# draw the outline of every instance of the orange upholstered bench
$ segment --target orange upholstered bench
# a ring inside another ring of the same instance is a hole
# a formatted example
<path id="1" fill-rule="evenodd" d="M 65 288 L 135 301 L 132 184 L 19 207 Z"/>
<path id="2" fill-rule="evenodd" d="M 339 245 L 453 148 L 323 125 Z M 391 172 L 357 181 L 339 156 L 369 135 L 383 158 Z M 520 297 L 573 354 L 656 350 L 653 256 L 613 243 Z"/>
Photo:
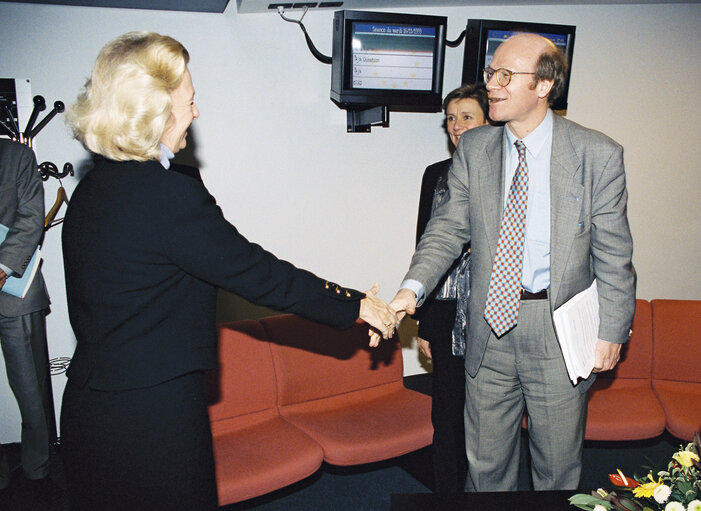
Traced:
<path id="1" fill-rule="evenodd" d="M 208 375 L 213 395 L 209 410 L 213 439 L 219 504 L 224 505 L 259 496 L 296 482 L 316 472 L 322 463 L 323 453 L 321 447 L 306 434 L 279 416 L 277 405 L 277 390 L 270 346 L 258 321 L 239 321 L 219 326 L 219 370 Z"/>
<path id="2" fill-rule="evenodd" d="M 295 316 L 284 315 L 261 319 L 262 324 L 270 341 L 277 380 L 279 410 L 282 416 L 305 432 L 323 447 L 325 462 L 336 465 L 355 465 L 393 458 L 421 448 L 431 444 L 433 431 L 430 419 L 431 397 L 406 389 L 403 384 L 403 362 L 397 334 L 393 341 L 383 341 L 378 348 L 368 348 L 367 326 L 357 325 L 342 332 Z"/>
<path id="3" fill-rule="evenodd" d="M 653 346 L 652 384 L 665 412 L 667 430 L 676 437 L 691 441 L 694 435 L 701 427 L 701 300 L 652 300 Z"/>
<path id="4" fill-rule="evenodd" d="M 589 392 L 585 439 L 610 441 L 647 439 L 659 436 L 665 430 L 665 414 L 651 386 L 653 337 L 652 332 L 652 314 L 650 302 L 638 299 L 636 303 L 636 308 L 630 341 L 622 347 L 621 360 L 614 370 L 599 374 Z"/>
<path id="5" fill-rule="evenodd" d="M 324 460 L 337 465 L 354 465 L 392 458 L 431 444 L 430 397 L 404 388 L 402 355 L 398 340 L 382 342 L 379 348 L 368 348 L 367 326 L 359 325 L 340 331 L 289 314 L 252 321 L 240 321 L 219 325 L 219 368 L 208 375 L 211 396 L 209 409 L 215 459 L 219 504 L 224 505 L 256 497 L 294 483 L 316 472 Z"/>

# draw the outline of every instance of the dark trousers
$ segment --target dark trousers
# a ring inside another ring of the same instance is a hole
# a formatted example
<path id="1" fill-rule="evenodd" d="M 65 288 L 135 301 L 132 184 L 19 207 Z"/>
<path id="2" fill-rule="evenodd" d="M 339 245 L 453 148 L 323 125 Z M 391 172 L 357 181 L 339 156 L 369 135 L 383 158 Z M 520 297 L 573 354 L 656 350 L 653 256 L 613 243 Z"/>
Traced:
<path id="1" fill-rule="evenodd" d="M 205 394 L 203 373 L 197 371 L 149 388 L 119 391 L 101 391 L 80 387 L 68 381 L 64 395 L 61 419 L 62 449 L 66 478 L 73 510 L 136 511 L 213 510 L 218 508 L 211 437 Z"/>
<path id="2" fill-rule="evenodd" d="M 434 300 L 431 306 L 430 315 L 421 318 L 422 330 L 429 330 L 426 340 L 430 342 L 433 364 L 432 387 L 432 422 L 434 429 L 432 452 L 435 482 L 435 492 L 440 493 L 463 493 L 467 471 L 467 461 L 465 447 L 464 413 L 465 399 L 465 378 L 464 357 L 452 355 L 452 331 L 455 320 L 456 300 Z"/>
<path id="3" fill-rule="evenodd" d="M 10 387 L 14 394 L 18 404 L 22 420 L 21 447 L 21 461 L 24 474 L 28 479 L 39 479 L 47 476 L 49 471 L 49 418 L 53 416 L 53 397 L 50 392 L 49 367 L 44 310 L 15 317 L 0 316 L 0 339 Z M 0 452 L 0 489 L 8 485 L 10 476 L 8 464 L 4 454 Z"/>

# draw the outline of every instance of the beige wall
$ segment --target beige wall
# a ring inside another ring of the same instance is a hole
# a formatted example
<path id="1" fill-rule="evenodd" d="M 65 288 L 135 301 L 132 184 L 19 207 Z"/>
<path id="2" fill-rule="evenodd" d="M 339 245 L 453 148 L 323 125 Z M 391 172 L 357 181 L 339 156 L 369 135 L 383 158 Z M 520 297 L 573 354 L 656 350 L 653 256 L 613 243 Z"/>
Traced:
<path id="1" fill-rule="evenodd" d="M 376 279 L 382 286 L 381 297 L 391 299 L 412 255 L 420 179 L 425 166 L 448 155 L 440 114 L 392 113 L 388 129 L 374 128 L 371 134 L 346 134 L 344 113 L 329 100 L 330 66 L 319 63 L 308 51 L 300 29 L 271 13 L 238 15 L 233 1 L 224 15 L 50 6 L 1 2 L 0 77 L 30 78 L 33 94 L 43 94 L 50 106 L 56 99 L 71 102 L 89 73 L 100 46 L 125 31 L 147 29 L 175 36 L 188 46 L 200 115 L 191 132 L 205 182 L 228 217 L 245 235 L 282 257 L 345 285 L 367 289 Z M 408 12 L 448 15 L 450 39 L 456 38 L 470 17 L 570 24 L 577 26 L 568 118 L 603 131 L 624 145 L 630 196 L 629 216 L 634 236 L 639 298 L 701 298 L 701 217 L 697 211 L 701 200 L 701 154 L 694 122 L 701 118 L 700 4 L 669 4 L 661 5 L 579 5 L 402 9 Z M 46 234 L 44 273 L 54 302 L 48 321 L 51 358 L 70 356 L 75 342 L 67 319 L 60 252 L 60 227 Z M 58 118 L 37 137 L 38 161 L 71 162 L 80 167 L 86 156 Z M 331 10 L 308 13 L 304 23 L 321 52 L 331 55 Z M 0 373 L 0 441 L 19 438 L 13 400 Z M 447 50 L 444 92 L 459 85 L 463 47 Z M 403 326 L 406 375 L 424 371 L 411 341 L 412 325 Z M 220 311 L 224 320 L 261 314 L 236 300 L 226 299 Z M 53 202 L 58 184 L 53 180 L 45 184 L 48 206 Z M 53 377 L 57 405 L 65 382 L 63 375 Z M 63 180 L 70 194 L 78 179 Z"/>

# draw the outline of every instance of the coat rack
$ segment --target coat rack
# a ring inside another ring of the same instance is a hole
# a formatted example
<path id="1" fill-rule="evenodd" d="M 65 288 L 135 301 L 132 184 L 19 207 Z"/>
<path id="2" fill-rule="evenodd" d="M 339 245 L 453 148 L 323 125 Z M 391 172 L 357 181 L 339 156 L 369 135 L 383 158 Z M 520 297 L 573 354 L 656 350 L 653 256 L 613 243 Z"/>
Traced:
<path id="1" fill-rule="evenodd" d="M 30 116 L 24 131 L 20 130 L 10 109 L 7 104 L 2 103 L 2 107 L 6 116 L 9 120 L 9 126 L 0 120 L 0 130 L 13 140 L 27 145 L 33 148 L 33 141 L 36 136 L 57 114 L 65 111 L 65 104 L 61 101 L 56 101 L 52 110 L 35 126 L 39 113 L 46 109 L 46 103 L 43 96 L 38 95 L 33 97 L 33 109 Z M 60 179 L 69 175 L 74 176 L 74 169 L 71 163 L 65 163 L 61 172 L 53 162 L 46 161 L 39 165 L 38 170 L 41 175 L 42 180 L 46 181 L 50 177 Z"/>
<path id="2" fill-rule="evenodd" d="M 0 130 L 11 138 L 32 148 L 34 138 L 57 114 L 65 111 L 65 104 L 61 101 L 56 101 L 52 110 L 35 126 L 39 113 L 46 109 L 46 103 L 44 97 L 38 95 L 33 98 L 33 109 L 24 130 L 20 130 L 10 109 L 7 104 L 1 103 L 10 125 L 0 121 Z M 45 161 L 38 165 L 38 171 L 43 181 L 47 181 L 51 177 L 57 178 L 60 184 L 55 201 L 45 218 L 44 227 L 45 231 L 64 220 L 55 218 L 58 211 L 63 204 L 68 204 L 67 194 L 60 180 L 69 175 L 74 176 L 74 169 L 72 164 L 68 162 L 64 164 L 62 171 L 59 171 L 57 166 L 53 162 Z"/>

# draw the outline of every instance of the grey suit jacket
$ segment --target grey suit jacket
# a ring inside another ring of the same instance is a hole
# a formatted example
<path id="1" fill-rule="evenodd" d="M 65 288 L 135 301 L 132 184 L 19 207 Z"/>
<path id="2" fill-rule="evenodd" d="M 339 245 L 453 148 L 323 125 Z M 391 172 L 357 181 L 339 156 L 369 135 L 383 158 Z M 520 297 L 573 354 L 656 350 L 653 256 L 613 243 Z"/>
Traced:
<path id="1" fill-rule="evenodd" d="M 627 198 L 622 147 L 606 136 L 554 115 L 550 186 L 551 200 L 550 307 L 552 311 L 577 293 L 585 289 L 597 278 L 600 310 L 599 338 L 614 343 L 627 342 L 634 312 L 636 276 L 632 263 L 632 240 L 626 214 Z M 506 127 L 485 126 L 468 131 L 462 137 L 454 157 L 449 182 L 450 199 L 430 221 L 414 256 L 406 278 L 422 282 L 428 294 L 459 253 L 464 244 L 470 240 L 472 249 L 471 296 L 466 354 L 466 369 L 473 377 L 479 369 L 491 329 L 483 316 L 491 273 L 497 245 L 504 198 L 503 146 Z"/>
<path id="2" fill-rule="evenodd" d="M 37 169 L 37 163 L 33 151 L 25 145 L 5 139 L 0 139 L 0 222 L 10 229 L 5 240 L 0 246 L 0 263 L 9 268 L 18 276 L 22 275 L 33 253 L 43 236 L 44 210 L 44 194 L 42 181 Z M 0 291 L 0 315 L 13 317 L 26 314 L 47 308 L 50 302 L 40 270 L 38 271 L 25 297 L 21 299 Z"/>

